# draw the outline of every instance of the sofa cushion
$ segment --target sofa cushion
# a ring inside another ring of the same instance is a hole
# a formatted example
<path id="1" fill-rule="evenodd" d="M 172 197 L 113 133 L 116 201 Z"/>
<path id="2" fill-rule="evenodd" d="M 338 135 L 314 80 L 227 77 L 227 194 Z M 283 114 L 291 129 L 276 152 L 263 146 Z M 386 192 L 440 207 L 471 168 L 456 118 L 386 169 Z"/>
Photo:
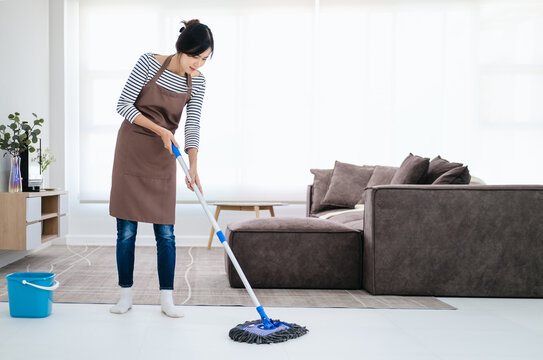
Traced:
<path id="1" fill-rule="evenodd" d="M 461 167 L 457 167 L 450 170 L 445 173 L 435 180 L 432 184 L 469 184 L 471 177 L 467 166 L 463 166 Z"/>
<path id="2" fill-rule="evenodd" d="M 395 173 L 390 183 L 393 184 L 418 184 L 426 175 L 429 165 L 429 158 L 424 158 L 419 156 L 413 155 L 411 152 L 404 160 L 399 169 Z"/>
<path id="3" fill-rule="evenodd" d="M 314 217 L 317 217 L 323 219 L 328 219 L 334 216 L 345 213 L 359 213 L 364 211 L 364 204 L 357 204 L 354 209 L 346 208 L 340 208 L 329 210 L 328 210 L 314 214 L 313 218 Z"/>
<path id="4" fill-rule="evenodd" d="M 430 161 L 427 173 L 423 183 L 427 184 L 431 184 L 442 175 L 447 172 L 455 168 L 462 166 L 464 164 L 451 162 L 441 158 L 438 154 L 438 156 Z"/>
<path id="5" fill-rule="evenodd" d="M 348 212 L 333 216 L 328 219 L 328 220 L 345 225 L 349 227 L 362 232 L 363 228 L 364 210 L 354 212 Z"/>
<path id="6" fill-rule="evenodd" d="M 355 206 L 360 200 L 363 194 L 364 190 L 372 175 L 374 168 L 373 166 L 360 166 L 336 161 L 333 171 L 329 187 L 322 203 L 324 205 L 347 208 L 354 208 Z"/>
<path id="7" fill-rule="evenodd" d="M 311 213 L 315 213 L 332 208 L 332 207 L 322 204 L 322 202 L 328 190 L 333 171 L 333 169 L 311 169 L 310 171 L 314 176 L 314 180 L 313 185 L 311 203 L 312 201 L 311 209 Z"/>
<path id="8" fill-rule="evenodd" d="M 352 229 L 340 223 L 327 220 L 311 218 L 270 217 L 272 218 L 262 218 L 245 220 L 234 223 L 228 225 L 228 230 L 233 231 L 258 232 L 280 232 L 303 233 L 321 232 L 324 233 L 339 233 L 352 231 Z"/>
<path id="9" fill-rule="evenodd" d="M 381 166 L 375 166 L 374 170 L 371 177 L 366 186 L 369 187 L 377 185 L 385 185 L 390 184 L 391 180 L 398 169 L 397 167 Z"/>
<path id="10" fill-rule="evenodd" d="M 368 183 L 365 187 L 369 187 L 379 185 L 388 185 L 394 176 L 395 172 L 399 169 L 397 167 L 383 166 L 376 166 Z M 359 202 L 360 205 L 365 203 L 366 190 L 364 190 L 362 198 Z"/>

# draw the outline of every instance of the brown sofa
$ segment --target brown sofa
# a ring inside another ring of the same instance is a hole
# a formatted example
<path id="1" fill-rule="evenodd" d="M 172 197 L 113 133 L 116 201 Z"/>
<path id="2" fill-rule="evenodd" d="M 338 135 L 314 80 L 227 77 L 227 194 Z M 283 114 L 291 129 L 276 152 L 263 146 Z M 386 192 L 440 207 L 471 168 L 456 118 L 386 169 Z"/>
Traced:
<path id="1" fill-rule="evenodd" d="M 331 181 L 318 183 L 317 176 L 330 179 L 330 170 L 316 170 L 314 184 L 307 188 L 306 218 L 286 218 L 256 219 L 229 225 L 226 232 L 230 244 L 249 280 L 255 287 L 272 288 L 363 288 L 373 294 L 499 297 L 543 297 L 543 185 L 465 185 L 416 184 L 372 185 L 372 179 L 367 187 L 357 188 L 356 192 L 365 191 L 358 209 L 314 206 L 314 202 L 331 196 L 323 192 Z M 241 283 L 228 259 L 226 259 L 228 277 L 232 287 L 242 287 Z M 349 166 L 350 175 L 372 171 L 367 167 Z M 455 178 L 461 177 L 469 182 L 466 167 L 456 168 Z M 396 178 L 400 170 L 380 168 L 380 174 L 388 173 L 388 183 L 393 173 Z M 343 197 L 336 197 L 335 202 L 345 200 L 345 184 L 338 187 Z M 422 163 L 422 158 L 411 155 L 407 158 Z M 339 163 L 344 168 L 348 165 Z"/>
<path id="2" fill-rule="evenodd" d="M 312 213 L 308 210 L 308 218 L 271 218 L 250 220 L 229 225 L 226 232 L 230 244 L 249 280 L 255 287 L 270 288 L 363 288 L 373 294 L 499 297 L 543 297 L 543 186 L 514 185 L 380 185 L 368 188 L 364 212 L 345 213 L 326 219 L 314 218 L 330 212 Z M 242 287 L 241 281 L 227 258 L 227 275 L 232 287 Z M 309 186 L 307 209 L 311 209 L 311 186 Z"/>

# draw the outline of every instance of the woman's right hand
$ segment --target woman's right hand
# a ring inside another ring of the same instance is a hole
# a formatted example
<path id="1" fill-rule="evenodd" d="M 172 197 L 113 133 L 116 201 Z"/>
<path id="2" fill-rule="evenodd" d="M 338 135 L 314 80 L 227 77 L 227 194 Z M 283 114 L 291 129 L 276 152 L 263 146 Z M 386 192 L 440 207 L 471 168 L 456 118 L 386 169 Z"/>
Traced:
<path id="1" fill-rule="evenodd" d="M 166 148 L 169 152 L 169 153 L 173 155 L 172 146 L 171 147 L 172 142 L 178 149 L 179 146 L 172 133 L 172 132 L 167 129 L 160 126 L 147 118 L 143 114 L 138 114 L 138 115 L 133 122 L 138 125 L 146 128 L 152 131 L 160 136 L 164 144 L 164 148 Z"/>
<path id="2" fill-rule="evenodd" d="M 168 150 L 170 154 L 174 155 L 173 154 L 172 148 L 171 144 L 173 143 L 179 149 L 179 145 L 176 140 L 172 132 L 165 128 L 162 128 L 159 133 L 160 136 L 164 144 L 164 148 Z"/>

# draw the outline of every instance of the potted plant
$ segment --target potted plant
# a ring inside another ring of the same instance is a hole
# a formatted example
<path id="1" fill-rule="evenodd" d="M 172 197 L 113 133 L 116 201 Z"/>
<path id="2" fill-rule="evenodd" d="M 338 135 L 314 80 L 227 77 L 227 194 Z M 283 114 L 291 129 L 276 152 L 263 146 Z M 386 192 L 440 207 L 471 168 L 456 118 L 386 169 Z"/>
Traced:
<path id="1" fill-rule="evenodd" d="M 23 121 L 19 118 L 20 113 L 16 112 L 13 114 L 9 114 L 8 118 L 11 122 L 7 125 L 0 125 L 0 149 L 5 150 L 4 156 L 9 153 L 11 157 L 11 161 L 9 187 L 9 192 L 20 192 L 22 189 L 22 183 L 20 165 L 20 154 L 27 150 L 31 153 L 37 150 L 31 145 L 38 142 L 38 135 L 42 132 L 38 127 L 42 126 L 44 119 L 39 118 L 35 113 L 31 113 L 35 118 L 31 125 L 28 121 Z"/>

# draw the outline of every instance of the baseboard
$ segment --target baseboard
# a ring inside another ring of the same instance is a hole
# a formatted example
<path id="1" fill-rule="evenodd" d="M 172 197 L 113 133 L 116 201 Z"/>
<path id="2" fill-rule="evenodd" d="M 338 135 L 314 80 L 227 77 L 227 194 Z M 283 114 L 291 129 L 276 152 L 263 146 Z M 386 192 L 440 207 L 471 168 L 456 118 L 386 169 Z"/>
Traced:
<path id="1" fill-rule="evenodd" d="M 64 238 L 53 240 L 53 245 L 58 245 L 85 246 L 116 246 L 116 237 L 109 235 L 68 235 Z M 202 247 L 207 246 L 209 238 L 206 236 L 176 236 L 176 246 L 181 247 L 201 246 Z M 154 236 L 148 235 L 137 235 L 136 246 L 156 246 L 156 241 Z M 221 246 L 220 242 L 215 239 L 211 246 Z"/>

